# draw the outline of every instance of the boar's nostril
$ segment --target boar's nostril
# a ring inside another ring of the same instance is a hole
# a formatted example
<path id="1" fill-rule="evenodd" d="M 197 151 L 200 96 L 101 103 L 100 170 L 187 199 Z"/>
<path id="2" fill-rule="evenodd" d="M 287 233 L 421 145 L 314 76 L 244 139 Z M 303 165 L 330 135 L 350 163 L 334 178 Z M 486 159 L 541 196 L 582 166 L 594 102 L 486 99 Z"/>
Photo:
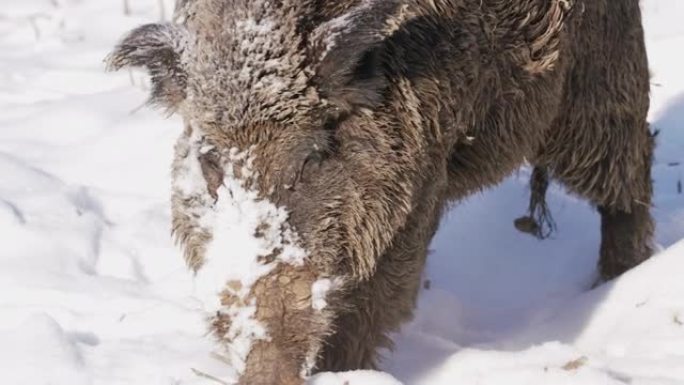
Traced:
<path id="1" fill-rule="evenodd" d="M 220 156 L 216 151 L 211 151 L 200 156 L 199 159 L 203 175 L 207 185 L 208 192 L 214 200 L 218 200 L 218 188 L 223 184 L 224 172 L 220 163 Z"/>

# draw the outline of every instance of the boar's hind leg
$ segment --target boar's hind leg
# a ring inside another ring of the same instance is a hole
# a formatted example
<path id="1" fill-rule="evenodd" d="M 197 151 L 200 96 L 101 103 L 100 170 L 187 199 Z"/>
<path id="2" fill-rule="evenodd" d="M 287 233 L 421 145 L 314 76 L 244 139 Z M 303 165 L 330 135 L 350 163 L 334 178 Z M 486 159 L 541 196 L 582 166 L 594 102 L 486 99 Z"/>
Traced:
<path id="1" fill-rule="evenodd" d="M 598 208 L 601 218 L 601 239 L 599 270 L 603 279 L 612 279 L 649 258 L 652 252 L 653 222 L 650 213 L 652 190 L 650 172 L 654 139 L 645 121 L 645 116 L 626 116 L 612 114 L 605 116 L 595 115 L 589 120 L 583 120 L 587 115 L 576 120 L 569 118 L 565 125 L 556 127 L 561 134 L 552 140 L 545 154 L 553 175 L 571 191 L 587 199 Z M 592 122 L 597 125 L 586 125 L 579 122 Z"/>
<path id="2" fill-rule="evenodd" d="M 651 243 L 653 224 L 650 214 L 652 187 L 650 173 L 654 141 L 646 121 L 649 104 L 649 75 L 638 1 L 594 1 L 583 3 L 587 6 L 575 28 L 572 43 L 575 57 L 566 81 L 564 102 L 560 109 L 561 113 L 551 130 L 543 152 L 553 174 L 572 191 L 588 199 L 598 207 L 602 221 L 602 237 L 599 267 L 603 279 L 611 279 L 649 258 L 652 251 Z"/>
<path id="3" fill-rule="evenodd" d="M 648 206 L 636 203 L 629 212 L 607 206 L 598 206 L 601 214 L 601 227 L 602 231 L 601 254 L 599 265 L 601 274 L 604 279 L 610 279 L 618 276 L 624 272 L 649 258 L 652 254 L 651 239 L 653 231 L 653 225 Z"/>
<path id="4" fill-rule="evenodd" d="M 602 278 L 608 280 L 616 277 L 649 258 L 652 252 L 653 222 L 650 213 L 652 191 L 650 175 L 651 156 L 653 140 L 644 123 L 635 127 L 630 135 L 614 139 L 623 142 L 623 147 L 611 140 L 610 135 L 600 144 L 601 148 L 583 148 L 584 151 L 598 152 L 603 157 L 594 161 L 589 168 L 577 167 L 574 163 L 588 161 L 582 157 L 588 154 L 577 154 L 574 162 L 564 163 L 560 162 L 554 165 L 555 174 L 570 190 L 586 198 L 596 205 L 601 216 L 601 238 L 599 269 Z M 624 148 L 624 143 L 631 143 L 630 148 Z"/>
<path id="5" fill-rule="evenodd" d="M 586 126 L 559 127 L 559 131 L 569 130 L 577 137 L 558 139 L 560 145 L 547 149 L 546 156 L 551 155 L 550 166 L 554 176 L 571 191 L 587 199 L 598 208 L 601 218 L 601 242 L 599 268 L 602 278 L 608 280 L 616 277 L 649 258 L 652 252 L 653 222 L 650 213 L 652 190 L 650 170 L 653 147 L 653 139 L 644 120 L 638 123 L 634 118 L 621 120 L 621 125 L 593 129 Z M 579 141 L 581 130 L 591 130 L 586 142 Z M 607 120 L 614 121 L 612 117 Z"/>

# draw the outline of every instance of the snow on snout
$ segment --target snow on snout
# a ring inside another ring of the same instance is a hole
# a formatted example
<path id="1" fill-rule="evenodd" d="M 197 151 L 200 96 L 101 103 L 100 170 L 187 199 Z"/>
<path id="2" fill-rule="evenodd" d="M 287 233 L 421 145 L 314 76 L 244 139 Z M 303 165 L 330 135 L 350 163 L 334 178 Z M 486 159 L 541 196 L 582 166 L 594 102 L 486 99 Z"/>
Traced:
<path id="1" fill-rule="evenodd" d="M 194 295 L 201 303 L 202 309 L 210 317 L 219 314 L 230 318 L 231 324 L 226 334 L 218 337 L 227 342 L 222 349 L 238 373 L 243 371 L 247 356 L 255 340 L 268 340 L 268 331 L 255 317 L 257 306 L 256 299 L 250 296 L 252 286 L 282 263 L 301 265 L 307 255 L 287 221 L 289 215 L 286 209 L 260 197 L 257 186 L 259 175 L 253 169 L 254 158 L 251 150 L 241 151 L 235 148 L 222 151 L 206 143 L 201 128 L 195 125 L 187 143 L 186 151 L 175 182 L 176 189 L 187 197 L 192 197 L 195 203 L 190 209 L 196 221 L 197 231 L 207 232 L 210 236 L 201 267 L 196 273 L 194 283 Z M 224 172 L 223 183 L 216 192 L 217 199 L 210 198 L 198 158 L 209 151 L 218 151 L 221 156 L 221 166 Z M 240 300 L 227 304 L 221 302 L 225 293 Z"/>
<path id="2" fill-rule="evenodd" d="M 302 265 L 306 256 L 305 250 L 298 246 L 297 236 L 287 223 L 289 214 L 285 208 L 277 206 L 268 200 L 260 198 L 257 189 L 245 188 L 245 181 L 259 177 L 251 169 L 252 159 L 248 152 L 231 149 L 228 153 L 223 185 L 217 190 L 218 198 L 201 220 L 201 224 L 211 232 L 212 238 L 208 245 L 203 266 L 196 274 L 196 293 L 209 311 L 216 310 L 221 307 L 218 295 L 225 290 L 228 282 L 240 282 L 242 288 L 235 295 L 245 298 L 254 283 L 274 269 L 280 263 Z M 244 161 L 240 177 L 236 177 L 233 168 L 234 161 Z M 259 257 L 277 254 L 276 259 L 270 263 L 263 263 Z"/>

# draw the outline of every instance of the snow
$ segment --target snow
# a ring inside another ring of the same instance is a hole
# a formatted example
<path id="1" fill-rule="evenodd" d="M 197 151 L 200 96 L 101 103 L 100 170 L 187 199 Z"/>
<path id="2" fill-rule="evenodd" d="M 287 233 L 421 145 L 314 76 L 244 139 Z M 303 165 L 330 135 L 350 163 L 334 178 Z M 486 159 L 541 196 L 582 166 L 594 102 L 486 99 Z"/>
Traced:
<path id="1" fill-rule="evenodd" d="M 159 113 L 142 107 L 149 93 L 142 73 L 104 73 L 103 58 L 127 30 L 161 18 L 158 0 L 131 0 L 131 15 L 124 15 L 120 0 L 0 0 L 0 122 L 0 379 L 7 384 L 30 385 L 217 384 L 198 372 L 230 382 L 237 374 L 216 354 L 216 346 L 205 327 L 206 310 L 212 306 L 202 294 L 230 277 L 209 269 L 195 278 L 188 270 L 170 235 L 170 170 L 174 144 L 184 128 L 178 118 L 162 119 Z M 684 27 L 680 22 L 684 3 L 674 0 L 643 0 L 653 78 L 651 124 L 661 132 L 654 169 L 658 256 L 617 280 L 592 290 L 599 239 L 598 217 L 587 204 L 554 187 L 549 202 L 559 228 L 554 238 L 541 242 L 515 231 L 512 221 L 526 209 L 528 172 L 524 169 L 500 186 L 455 207 L 445 218 L 433 245 L 426 277 L 431 285 L 422 291 L 416 318 L 396 335 L 396 351 L 384 353 L 384 372 L 323 373 L 310 381 L 316 385 L 411 385 L 476 384 L 483 385 L 610 384 L 665 385 L 684 384 L 684 213 L 684 197 L 676 188 L 683 175 L 684 68 Z M 334 282 L 318 281 L 314 286 L 314 307 L 325 307 L 325 292 Z M 266 208 L 249 213 L 245 221 L 265 213 L 276 219 L 281 215 Z M 237 250 L 236 244 L 216 244 L 218 250 Z M 224 266 L 225 261 L 210 258 L 209 265 Z M 202 280 L 203 273 L 220 275 Z"/>
<path id="2" fill-rule="evenodd" d="M 315 310 L 323 310 L 327 305 L 326 298 L 329 291 L 333 286 L 333 281 L 330 279 L 319 279 L 312 284 L 311 292 L 312 298 L 312 308 Z"/>
<path id="3" fill-rule="evenodd" d="M 342 385 L 361 384 L 384 385 L 401 385 L 401 383 L 387 374 L 369 371 L 353 371 L 355 372 L 337 373 L 322 373 L 311 378 L 310 385 Z"/>

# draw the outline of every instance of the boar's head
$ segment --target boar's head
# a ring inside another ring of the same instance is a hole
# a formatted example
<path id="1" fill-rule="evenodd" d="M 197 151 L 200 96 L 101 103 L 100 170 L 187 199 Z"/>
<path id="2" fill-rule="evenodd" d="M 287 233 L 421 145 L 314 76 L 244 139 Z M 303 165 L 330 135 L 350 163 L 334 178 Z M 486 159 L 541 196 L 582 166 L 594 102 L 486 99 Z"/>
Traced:
<path id="1" fill-rule="evenodd" d="M 348 189 L 345 178 L 335 175 L 343 165 L 325 167 L 326 162 L 342 161 L 336 129 L 348 116 L 381 103 L 388 81 L 380 66 L 381 44 L 406 17 L 405 8 L 395 1 L 366 2 L 355 7 L 342 7 L 328 20 L 317 25 L 311 3 L 294 1 L 206 0 L 179 1 L 175 23 L 143 25 L 129 33 L 108 58 L 108 68 L 140 67 L 149 70 L 152 83 L 150 103 L 183 117 L 187 128 L 178 145 L 175 169 L 177 179 L 183 180 L 175 186 L 175 230 L 185 247 L 188 263 L 197 270 L 202 264 L 203 244 L 210 235 L 194 229 L 190 206 L 214 204 L 227 172 L 242 179 L 263 198 L 288 208 L 299 231 L 305 235 L 321 223 L 312 207 L 326 207 L 326 200 Z M 197 158 L 205 186 L 201 189 L 193 189 L 186 177 L 190 167 L 181 160 L 189 156 Z M 242 175 L 248 158 L 251 178 Z M 327 191 L 316 194 L 315 190 L 324 185 Z M 225 170 L 238 164 L 239 170 Z"/>
<path id="2" fill-rule="evenodd" d="M 404 139 L 390 123 L 380 132 L 372 110 L 383 103 L 391 81 L 383 68 L 383 43 L 411 15 L 399 1 L 353 1 L 317 13 L 317 1 L 269 0 L 184 0 L 179 3 L 175 23 L 143 25 L 126 35 L 107 60 L 111 70 L 137 66 L 150 72 L 152 84 L 150 103 L 183 117 L 185 130 L 177 144 L 173 172 L 173 226 L 189 266 L 201 275 L 203 270 L 223 267 L 214 263 L 215 251 L 231 254 L 217 257 L 225 259 L 254 258 L 250 263 L 222 266 L 239 272 L 224 278 L 214 289 L 223 307 L 213 320 L 213 330 L 228 344 L 243 337 L 281 347 L 264 347 L 259 359 L 254 342 L 233 350 L 232 362 L 241 370 L 249 371 L 251 360 L 265 366 L 288 359 L 307 371 L 311 368 L 329 320 L 320 301 L 315 304 L 312 286 L 327 287 L 333 282 L 340 287 L 347 277 L 366 278 L 372 274 L 378 256 L 385 250 L 411 210 L 412 182 L 394 182 L 418 175 L 410 146 L 421 139 L 407 133 Z M 240 234 L 267 239 L 249 250 L 258 255 L 245 256 L 239 247 L 214 248 L 221 239 L 240 240 L 227 234 L 228 228 L 217 222 L 235 220 L 224 216 L 226 212 L 245 217 L 241 223 L 248 229 Z M 282 313 L 292 314 L 290 332 L 268 320 L 275 317 L 261 305 L 275 301 Z M 259 279 L 277 273 L 291 276 L 278 280 L 287 288 L 261 301 L 258 296 L 271 289 Z M 252 306 L 250 317 L 261 322 L 262 331 L 242 325 L 238 331 L 233 320 L 241 308 Z M 257 379 L 255 374 L 243 374 L 243 382 L 253 384 L 281 382 Z M 281 337 L 295 334 L 294 327 L 308 337 Z M 301 310 L 301 298 L 308 299 L 308 310 Z M 304 290 L 292 283 L 290 278 L 306 284 Z M 381 153 L 392 153 L 392 158 L 375 157 Z M 260 376 L 268 377 L 269 370 L 262 370 Z M 284 261 L 296 267 L 282 268 Z"/>

